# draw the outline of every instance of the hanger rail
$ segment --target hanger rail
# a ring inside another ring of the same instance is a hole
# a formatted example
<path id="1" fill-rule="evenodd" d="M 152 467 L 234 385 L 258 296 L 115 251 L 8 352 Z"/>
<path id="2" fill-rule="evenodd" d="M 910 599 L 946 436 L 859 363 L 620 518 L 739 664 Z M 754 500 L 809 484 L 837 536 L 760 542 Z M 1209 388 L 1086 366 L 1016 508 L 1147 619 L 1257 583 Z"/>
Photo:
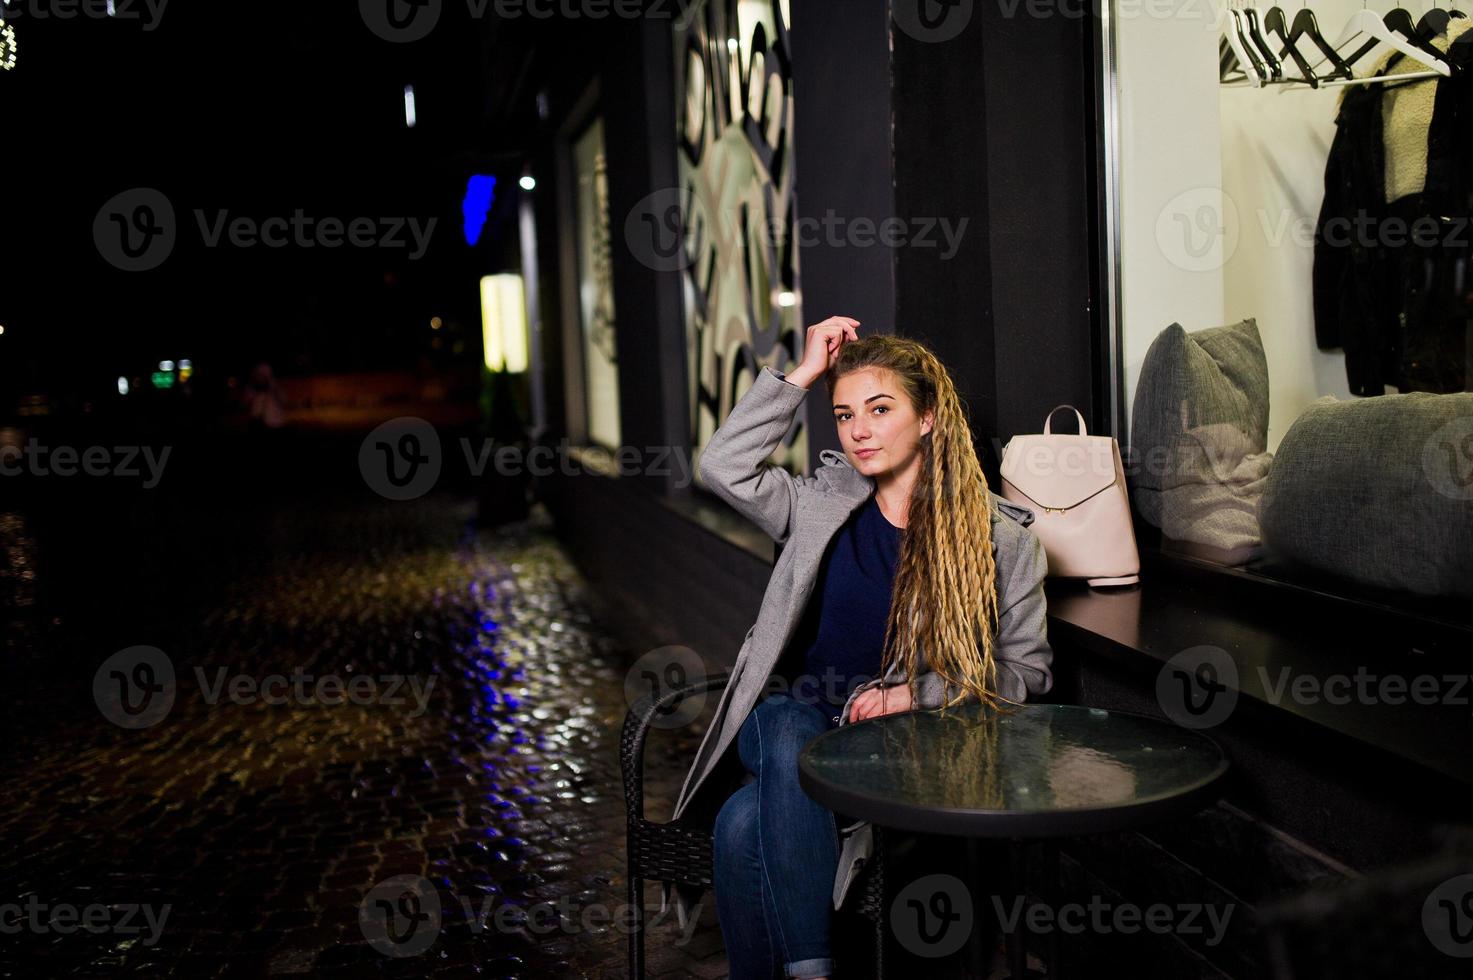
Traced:
<path id="1" fill-rule="evenodd" d="M 1363 7 L 1349 18 L 1334 44 L 1326 41 L 1307 6 L 1301 10 L 1288 34 L 1284 30 L 1284 12 L 1277 6 L 1263 13 L 1255 0 L 1221 0 L 1214 25 L 1233 55 L 1226 66 L 1219 65 L 1222 86 L 1263 88 L 1268 85 L 1289 84 L 1307 85 L 1313 88 L 1392 83 L 1453 76 L 1454 69 L 1429 42 L 1447 25 L 1443 18 L 1425 18 L 1415 25 L 1402 7 L 1383 16 Z M 1355 76 L 1351 67 L 1373 49 L 1385 45 L 1424 70 L 1392 74 Z M 1297 42 L 1308 36 L 1323 57 L 1316 65 L 1309 64 Z M 1261 22 L 1283 46 L 1276 54 L 1258 29 Z M 1344 55 L 1345 46 L 1358 39 L 1361 45 L 1350 55 Z M 1234 59 L 1242 79 L 1227 77 Z M 1285 69 L 1297 68 L 1297 75 Z"/>

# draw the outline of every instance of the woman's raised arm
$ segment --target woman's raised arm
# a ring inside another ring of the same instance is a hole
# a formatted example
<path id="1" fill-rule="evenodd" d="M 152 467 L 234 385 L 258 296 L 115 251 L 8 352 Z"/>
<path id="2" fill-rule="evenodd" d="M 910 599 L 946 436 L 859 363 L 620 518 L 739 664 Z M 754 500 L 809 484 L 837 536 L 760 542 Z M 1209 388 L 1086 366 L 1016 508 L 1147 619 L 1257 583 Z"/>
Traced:
<path id="1" fill-rule="evenodd" d="M 803 361 L 787 376 L 764 365 L 752 387 L 744 394 L 704 448 L 698 464 L 701 479 L 711 489 L 781 545 L 788 537 L 792 512 L 796 504 L 797 479 L 781 467 L 767 461 L 788 430 L 796 410 L 806 396 L 809 385 L 826 371 L 831 358 L 848 339 L 857 339 L 857 321 L 844 317 L 833 317 L 809 328 Z"/>
<path id="2" fill-rule="evenodd" d="M 763 367 L 752 387 L 744 394 L 702 452 L 698 466 L 702 480 L 713 491 L 780 544 L 786 541 L 791 512 L 796 502 L 796 479 L 781 467 L 767 461 L 791 425 L 792 417 L 808 392 L 782 379 L 768 367 Z"/>

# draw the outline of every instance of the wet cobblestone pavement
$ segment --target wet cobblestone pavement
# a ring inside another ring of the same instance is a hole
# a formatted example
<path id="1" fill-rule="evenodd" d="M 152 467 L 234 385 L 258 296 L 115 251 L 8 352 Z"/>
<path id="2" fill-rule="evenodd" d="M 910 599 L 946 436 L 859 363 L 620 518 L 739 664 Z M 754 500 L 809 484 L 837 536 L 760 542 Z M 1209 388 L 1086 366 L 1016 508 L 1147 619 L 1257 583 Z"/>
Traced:
<path id="1" fill-rule="evenodd" d="M 209 561 L 148 559 L 114 602 L 85 598 L 88 580 L 104 596 L 111 565 L 101 553 L 94 574 L 74 566 L 62 575 L 73 604 L 63 615 L 35 599 L 30 532 L 20 516 L 0 513 L 0 595 L 7 603 L 6 655 L 20 683 L 7 697 L 8 755 L 0 798 L 0 904 L 8 903 L 0 964 L 4 976 L 624 976 L 624 821 L 617 753 L 625 671 L 643 650 L 626 648 L 602 625 L 594 597 L 557 543 L 542 508 L 521 523 L 477 531 L 473 501 L 439 493 L 410 503 L 330 499 L 219 521 L 208 542 Z M 727 970 L 710 901 L 697 929 L 683 938 L 672 921 L 655 924 L 648 939 L 651 976 L 722 977 Z M 700 732 L 694 727 L 652 738 L 647 755 L 651 812 L 666 814 Z M 158 621 L 112 616 L 139 596 L 166 595 Z M 415 956 L 385 955 L 384 909 L 394 910 L 401 952 L 425 944 Z M 325 674 L 346 679 L 350 696 L 314 684 Z M 653 885 L 645 907 L 659 907 Z"/>

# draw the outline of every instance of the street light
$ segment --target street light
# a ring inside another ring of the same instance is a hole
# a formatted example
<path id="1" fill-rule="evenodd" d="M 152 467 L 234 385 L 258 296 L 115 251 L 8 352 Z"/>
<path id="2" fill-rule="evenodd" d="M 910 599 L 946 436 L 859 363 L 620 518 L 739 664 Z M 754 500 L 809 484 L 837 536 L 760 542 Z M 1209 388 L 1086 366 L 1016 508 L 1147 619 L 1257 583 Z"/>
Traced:
<path id="1" fill-rule="evenodd" d="M 528 364 L 528 324 L 523 281 L 519 274 L 505 273 L 483 277 L 480 281 L 482 307 L 484 353 L 485 365 L 490 371 L 526 372 Z"/>

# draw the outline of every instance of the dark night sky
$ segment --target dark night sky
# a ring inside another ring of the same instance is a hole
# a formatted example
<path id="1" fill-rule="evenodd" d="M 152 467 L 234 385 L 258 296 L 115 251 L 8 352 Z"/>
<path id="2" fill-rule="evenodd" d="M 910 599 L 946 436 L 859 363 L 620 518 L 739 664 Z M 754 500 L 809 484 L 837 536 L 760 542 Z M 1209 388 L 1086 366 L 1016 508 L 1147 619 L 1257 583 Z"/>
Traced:
<path id="1" fill-rule="evenodd" d="M 21 63 L 3 76 L 5 273 L 0 284 L 0 375 L 10 386 L 87 387 L 164 357 L 187 356 L 231 370 L 258 356 L 271 357 L 283 370 L 407 367 L 430 315 L 477 317 L 476 278 L 512 260 L 516 231 L 511 196 L 526 135 L 514 121 L 533 118 L 534 92 L 522 91 L 515 106 L 499 105 L 518 60 L 492 50 L 493 25 L 471 23 L 453 4 L 433 36 L 413 44 L 390 44 L 367 31 L 354 4 L 299 4 L 266 8 L 247 4 L 171 3 L 151 33 L 139 21 L 15 19 Z M 252 217 L 291 216 L 298 207 L 313 217 L 438 219 L 426 256 L 410 262 L 407 249 L 204 248 L 194 211 Z M 158 188 L 175 207 L 179 241 L 162 267 L 128 274 L 109 266 L 94 244 L 93 221 L 105 201 L 136 186 Z M 499 173 L 498 202 L 486 235 L 474 251 L 466 246 L 460 227 L 460 198 L 470 173 Z M 405 128 L 403 85 L 416 85 L 420 123 Z"/>

